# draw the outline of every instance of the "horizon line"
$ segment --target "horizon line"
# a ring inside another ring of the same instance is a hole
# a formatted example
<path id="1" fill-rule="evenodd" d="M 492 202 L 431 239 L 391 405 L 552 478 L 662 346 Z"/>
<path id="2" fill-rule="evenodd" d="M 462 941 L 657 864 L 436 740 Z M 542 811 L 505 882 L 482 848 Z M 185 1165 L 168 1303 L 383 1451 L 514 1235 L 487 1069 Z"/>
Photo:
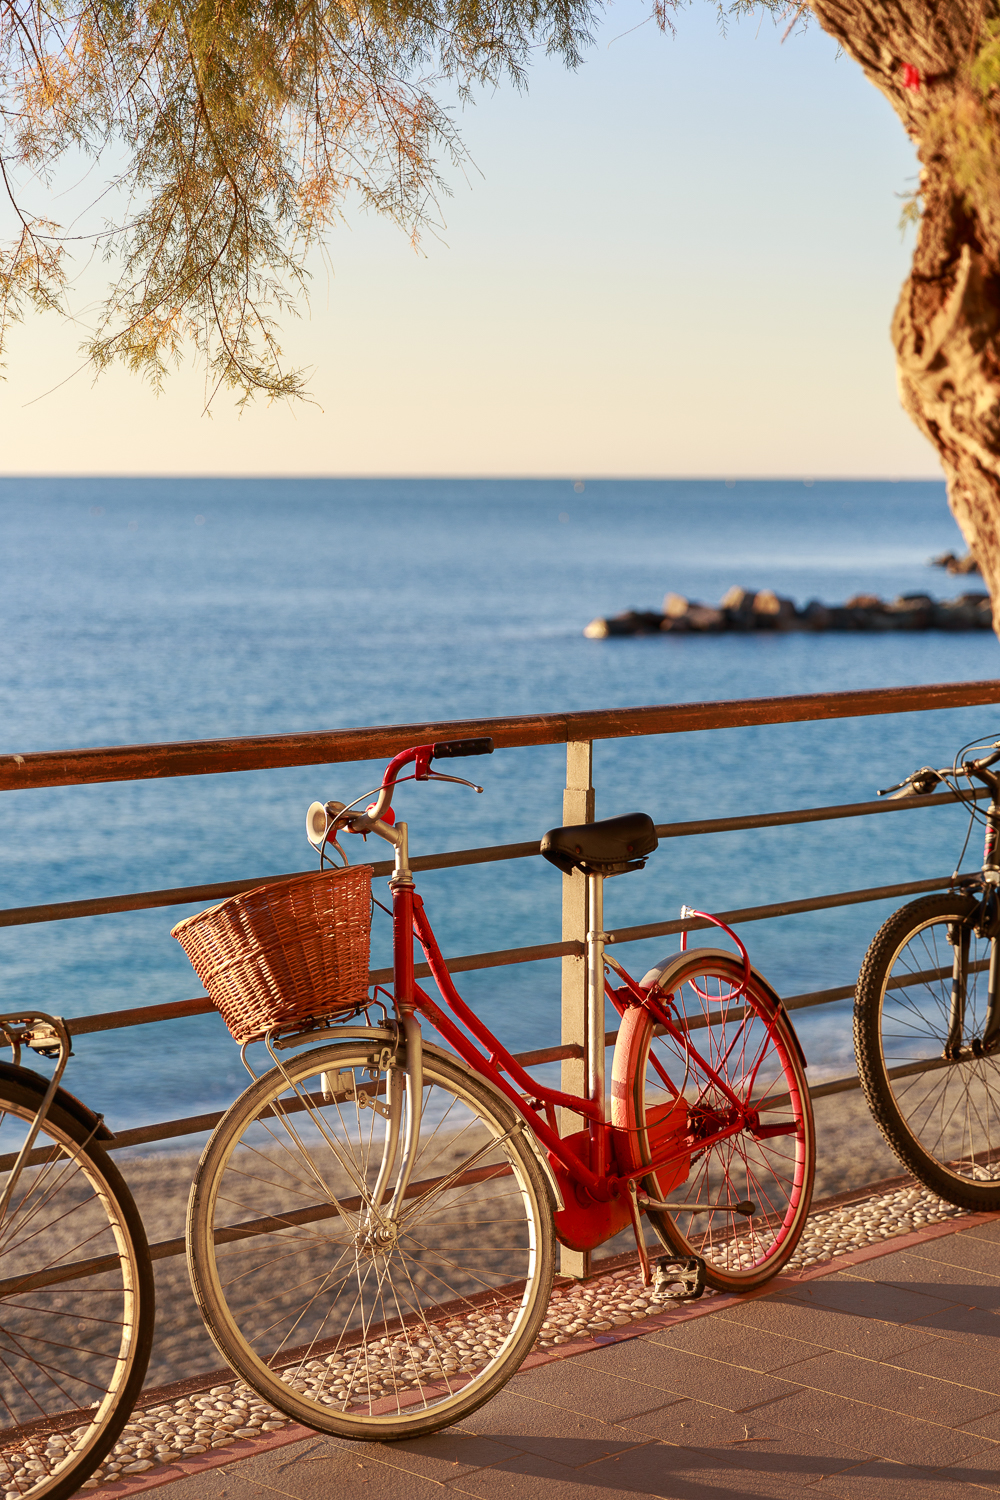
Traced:
<path id="1" fill-rule="evenodd" d="M 631 483 L 669 483 L 692 482 L 719 483 L 731 486 L 741 483 L 798 483 L 807 486 L 826 483 L 946 483 L 944 474 L 826 474 L 812 473 L 790 474 L 626 474 L 568 471 L 561 473 L 439 473 L 387 472 L 383 473 L 310 471 L 290 473 L 286 471 L 191 471 L 98 471 L 52 472 L 20 471 L 0 472 L 0 481 L 22 479 L 143 479 L 262 480 L 266 479 L 352 481 L 361 480 L 384 481 L 476 482 Z"/>

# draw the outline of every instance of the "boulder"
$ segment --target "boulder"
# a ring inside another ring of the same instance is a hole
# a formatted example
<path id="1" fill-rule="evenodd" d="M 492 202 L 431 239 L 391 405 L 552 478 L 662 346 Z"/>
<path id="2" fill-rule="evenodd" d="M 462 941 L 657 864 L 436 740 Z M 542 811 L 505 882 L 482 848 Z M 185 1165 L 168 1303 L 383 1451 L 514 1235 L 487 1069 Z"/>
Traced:
<path id="1" fill-rule="evenodd" d="M 830 608 L 818 600 L 814 599 L 808 602 L 802 613 L 803 623 L 807 629 L 817 631 L 829 630 L 832 626 L 832 612 Z"/>
<path id="2" fill-rule="evenodd" d="M 754 598 L 756 591 L 750 591 L 734 585 L 725 593 L 720 601 L 720 608 L 740 612 L 752 612 Z"/>
<path id="3" fill-rule="evenodd" d="M 850 628 L 873 632 L 890 630 L 894 628 L 895 622 L 889 615 L 886 603 L 879 596 L 868 593 L 859 593 L 846 601 L 844 608 L 851 620 Z"/>
<path id="4" fill-rule="evenodd" d="M 947 630 L 992 629 L 992 612 L 988 595 L 981 593 L 965 593 L 952 600 L 939 601 L 933 605 L 933 624 L 938 628 Z"/>
<path id="5" fill-rule="evenodd" d="M 929 565 L 945 568 L 950 575 L 959 575 L 977 573 L 981 570 L 971 552 L 959 557 L 950 551 L 929 560 Z"/>
<path id="6" fill-rule="evenodd" d="M 887 608 L 889 614 L 895 623 L 896 628 L 907 630 L 921 630 L 929 628 L 933 622 L 933 600 L 926 594 L 918 593 L 898 596 Z"/>
<path id="7" fill-rule="evenodd" d="M 690 601 L 683 596 L 671 592 L 664 597 L 664 613 L 660 629 L 669 633 L 682 633 L 687 630 L 702 632 L 714 632 L 726 629 L 726 616 L 724 611 Z"/>
<path id="8" fill-rule="evenodd" d="M 785 630 L 795 627 L 797 619 L 797 612 L 794 602 L 790 599 L 779 596 L 771 589 L 759 590 L 754 597 L 752 606 L 754 622 L 757 628 Z"/>
<path id="9" fill-rule="evenodd" d="M 686 618 L 692 629 L 702 632 L 715 633 L 726 629 L 727 621 L 725 612 L 720 609 L 698 604 L 693 604 L 688 608 Z"/>
<path id="10" fill-rule="evenodd" d="M 756 592 L 733 586 L 725 593 L 720 601 L 720 608 L 724 613 L 728 627 L 731 629 L 747 631 L 755 628 L 753 605 Z"/>
<path id="11" fill-rule="evenodd" d="M 655 633 L 660 629 L 663 618 L 658 612 L 630 610 L 612 618 L 595 620 L 586 628 L 585 633 L 590 638 L 603 638 L 609 636 L 626 636 Z"/>

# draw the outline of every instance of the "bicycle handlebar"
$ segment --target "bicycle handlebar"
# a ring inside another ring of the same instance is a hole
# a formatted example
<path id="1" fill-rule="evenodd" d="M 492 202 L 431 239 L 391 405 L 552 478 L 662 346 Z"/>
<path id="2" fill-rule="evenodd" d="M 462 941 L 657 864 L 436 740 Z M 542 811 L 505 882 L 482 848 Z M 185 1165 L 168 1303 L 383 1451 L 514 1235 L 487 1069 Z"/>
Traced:
<path id="1" fill-rule="evenodd" d="M 375 825 L 380 820 L 392 824 L 391 809 L 392 794 L 402 769 L 411 762 L 415 765 L 414 780 L 426 781 L 436 774 L 430 771 L 430 761 L 494 753 L 492 738 L 478 737 L 458 740 L 436 742 L 409 748 L 397 754 L 386 767 L 376 801 L 361 812 L 352 813 L 340 803 L 312 804 L 307 814 L 307 836 L 314 847 L 320 847 L 339 826 L 361 834 L 376 830 Z M 337 813 L 343 809 L 343 821 L 338 824 Z M 454 777 L 441 777 L 446 780 L 462 780 Z M 388 836 L 383 828 L 381 836 Z"/>
<path id="2" fill-rule="evenodd" d="M 414 779 L 420 781 L 430 779 L 430 762 L 437 758 L 452 758 L 493 753 L 493 740 L 485 737 L 439 742 L 412 747 L 399 753 L 391 760 L 384 773 L 377 802 L 366 812 L 374 820 L 382 817 L 391 805 L 392 793 L 400 771 L 411 762 L 415 764 Z"/>
<path id="3" fill-rule="evenodd" d="M 877 796 L 889 796 L 891 800 L 913 795 L 918 796 L 929 795 L 938 784 L 956 775 L 955 766 L 939 769 L 924 766 L 896 786 L 878 790 Z M 989 767 L 1000 761 L 1000 746 L 990 754 L 977 760 L 963 762 L 960 771 L 970 777 L 976 777 L 994 791 L 1000 789 L 1000 777 L 986 774 Z"/>

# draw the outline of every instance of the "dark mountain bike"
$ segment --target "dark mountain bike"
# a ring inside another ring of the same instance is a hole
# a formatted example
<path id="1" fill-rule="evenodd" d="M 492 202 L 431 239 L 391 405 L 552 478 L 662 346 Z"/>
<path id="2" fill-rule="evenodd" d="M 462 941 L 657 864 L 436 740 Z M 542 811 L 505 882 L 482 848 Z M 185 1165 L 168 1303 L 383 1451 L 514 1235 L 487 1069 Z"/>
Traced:
<path id="1" fill-rule="evenodd" d="M 905 905 L 883 924 L 867 951 L 858 979 L 854 1018 L 855 1049 L 861 1081 L 874 1118 L 899 1161 L 925 1185 L 959 1207 L 981 1211 L 1000 1209 L 1000 866 L 997 849 L 1000 830 L 1000 775 L 990 769 L 1000 761 L 1000 741 L 988 747 L 989 754 L 939 770 L 925 766 L 879 796 L 926 796 L 944 784 L 971 807 L 970 834 L 974 820 L 985 822 L 984 860 L 980 871 L 954 877 L 949 892 L 929 895 Z M 975 782 L 986 788 L 990 799 L 984 814 L 977 808 Z"/>

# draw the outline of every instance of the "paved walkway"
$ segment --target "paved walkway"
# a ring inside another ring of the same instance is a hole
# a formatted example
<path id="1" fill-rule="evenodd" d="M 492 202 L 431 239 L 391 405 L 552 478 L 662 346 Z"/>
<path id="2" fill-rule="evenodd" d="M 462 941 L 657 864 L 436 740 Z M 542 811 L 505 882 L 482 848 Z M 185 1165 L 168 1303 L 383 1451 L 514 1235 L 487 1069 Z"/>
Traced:
<path id="1" fill-rule="evenodd" d="M 739 1496 L 791 1497 L 806 1493 L 888 1500 L 929 1500 L 1000 1488 L 1000 1224 L 993 1218 L 819 1275 L 781 1278 L 765 1296 L 724 1302 L 711 1312 L 522 1371 L 499 1396 L 468 1420 L 431 1438 L 393 1445 L 351 1444 L 317 1435 L 158 1486 L 155 1500 L 318 1500 L 348 1494 L 368 1500 L 441 1500 L 442 1489 L 483 1500 L 506 1500 L 543 1489 L 547 1500 L 656 1496 L 679 1500 L 725 1500 Z"/>

